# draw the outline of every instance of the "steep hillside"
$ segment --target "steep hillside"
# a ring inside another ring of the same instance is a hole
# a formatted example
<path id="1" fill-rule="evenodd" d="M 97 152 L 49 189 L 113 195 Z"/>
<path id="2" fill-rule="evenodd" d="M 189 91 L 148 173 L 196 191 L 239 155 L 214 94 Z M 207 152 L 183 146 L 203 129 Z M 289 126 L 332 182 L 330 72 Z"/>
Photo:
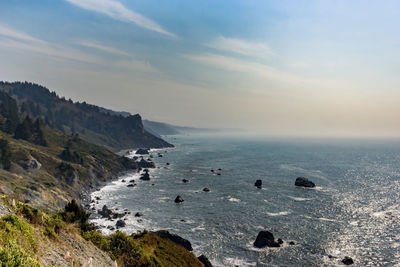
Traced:
<path id="1" fill-rule="evenodd" d="M 29 115 L 32 117 L 41 119 L 47 127 L 55 129 L 67 134 L 79 133 L 82 138 L 93 143 L 105 146 L 115 151 L 130 148 L 150 148 L 171 147 L 172 145 L 146 131 L 143 126 L 140 115 L 127 115 L 127 113 L 119 114 L 115 112 L 107 112 L 107 109 L 101 108 L 97 106 L 88 104 L 85 102 L 81 103 L 59 97 L 55 92 L 51 92 L 46 88 L 36 84 L 24 82 L 16 82 L 12 83 L 4 82 L 0 82 L 0 91 L 6 92 L 9 96 L 15 98 L 20 111 L 23 116 Z"/>
<path id="2" fill-rule="evenodd" d="M 163 238 L 155 233 L 145 232 L 129 235 L 117 232 L 109 236 L 105 236 L 94 230 L 92 225 L 87 222 L 88 214 L 73 201 L 67 204 L 64 210 L 54 213 L 46 213 L 29 205 L 18 202 L 0 195 L 0 266 L 24 266 L 28 267 L 55 266 L 63 267 L 74 266 L 87 266 L 105 267 L 118 266 L 122 267 L 137 266 L 172 266 L 184 266 L 199 267 L 204 266 L 190 251 L 168 239 Z"/>

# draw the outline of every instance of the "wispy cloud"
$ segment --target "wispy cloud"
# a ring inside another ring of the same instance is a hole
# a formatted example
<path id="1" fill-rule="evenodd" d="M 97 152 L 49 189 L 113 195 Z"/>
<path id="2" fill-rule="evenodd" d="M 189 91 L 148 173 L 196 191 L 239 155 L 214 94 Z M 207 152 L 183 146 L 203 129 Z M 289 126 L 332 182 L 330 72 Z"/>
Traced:
<path id="1" fill-rule="evenodd" d="M 219 50 L 232 52 L 243 55 L 250 56 L 261 57 L 265 57 L 270 56 L 274 54 L 271 48 L 267 44 L 258 42 L 251 42 L 239 39 L 233 38 L 229 38 L 222 36 L 220 36 L 211 42 L 204 44 L 207 46 Z"/>
<path id="2" fill-rule="evenodd" d="M 337 81 L 331 80 L 317 79 L 305 77 L 297 74 L 280 70 L 268 65 L 246 60 L 214 54 L 199 54 L 197 55 L 185 55 L 183 56 L 189 59 L 204 64 L 210 65 L 223 70 L 238 72 L 251 75 L 256 75 L 263 79 L 276 81 L 282 84 L 288 84 L 297 87 L 323 88 L 332 87 L 343 87 L 343 84 Z"/>
<path id="3" fill-rule="evenodd" d="M 83 51 L 56 44 L 52 44 L 29 35 L 25 33 L 0 24 L 0 48 L 6 49 L 14 51 L 19 50 L 63 60 L 74 61 L 110 67 L 126 71 L 139 71 L 152 72 L 156 71 L 148 62 L 137 60 L 130 54 L 124 51 L 118 49 L 93 42 L 86 41 L 81 43 L 81 45 L 91 48 L 114 54 L 122 55 L 126 57 L 124 60 L 116 60 L 110 61 Z"/>
<path id="4" fill-rule="evenodd" d="M 118 20 L 127 21 L 135 24 L 141 27 L 163 34 L 173 37 L 176 36 L 166 30 L 156 22 L 138 13 L 127 8 L 119 2 L 115 0 L 64 0 L 81 8 L 93 11 L 104 14 Z"/>
<path id="5" fill-rule="evenodd" d="M 80 41 L 76 43 L 78 44 L 78 45 L 102 51 L 108 53 L 122 56 L 126 56 L 130 57 L 133 56 L 129 53 L 125 51 L 112 47 L 101 44 L 96 42 L 90 41 Z"/>
<path id="6" fill-rule="evenodd" d="M 0 24 L 0 36 L 10 38 L 16 40 L 24 41 L 28 42 L 41 43 L 41 44 L 45 43 L 45 42 L 39 39 L 33 37 L 28 34 L 21 32 L 15 30 L 11 28 Z"/>

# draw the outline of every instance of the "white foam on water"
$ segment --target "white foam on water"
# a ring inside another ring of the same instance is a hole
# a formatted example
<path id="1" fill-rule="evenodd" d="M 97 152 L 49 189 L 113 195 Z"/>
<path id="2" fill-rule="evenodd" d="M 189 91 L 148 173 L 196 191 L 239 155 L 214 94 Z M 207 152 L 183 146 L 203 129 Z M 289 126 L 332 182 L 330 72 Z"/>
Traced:
<path id="1" fill-rule="evenodd" d="M 281 212 L 273 213 L 269 212 L 265 212 L 270 216 L 284 216 L 290 214 L 290 212 L 288 211 L 283 211 Z"/>
<path id="2" fill-rule="evenodd" d="M 223 259 L 224 266 L 241 266 L 245 267 L 250 266 L 256 266 L 256 262 L 249 262 L 242 259 L 236 258 L 227 257 Z"/>
<path id="3" fill-rule="evenodd" d="M 306 198 L 298 197 L 288 196 L 289 198 L 294 200 L 297 201 L 308 201 L 314 199 L 312 198 Z"/>
<path id="4" fill-rule="evenodd" d="M 227 201 L 234 202 L 240 202 L 241 200 L 240 199 L 229 196 L 227 199 L 229 200 Z"/>

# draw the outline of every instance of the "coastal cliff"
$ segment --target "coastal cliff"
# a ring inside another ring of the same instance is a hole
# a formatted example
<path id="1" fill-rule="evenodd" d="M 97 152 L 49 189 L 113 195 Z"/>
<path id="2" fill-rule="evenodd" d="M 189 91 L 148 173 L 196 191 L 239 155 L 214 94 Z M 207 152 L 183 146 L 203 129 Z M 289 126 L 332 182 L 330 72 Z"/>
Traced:
<path id="1" fill-rule="evenodd" d="M 142 168 L 154 167 L 154 163 L 143 159 L 130 159 L 112 152 L 121 148 L 142 147 L 148 148 L 171 147 L 172 145 L 144 130 L 141 117 L 137 115 L 125 117 L 107 113 L 95 106 L 65 100 L 43 87 L 29 83 L 1 83 L 0 88 L 0 264 L 9 266 L 203 266 L 194 254 L 170 240 L 153 233 L 145 232 L 128 236 L 118 231 L 108 237 L 95 230 L 94 226 L 88 223 L 89 214 L 73 199 L 78 199 L 84 203 L 89 193 L 116 178 L 124 172 L 136 172 Z"/>

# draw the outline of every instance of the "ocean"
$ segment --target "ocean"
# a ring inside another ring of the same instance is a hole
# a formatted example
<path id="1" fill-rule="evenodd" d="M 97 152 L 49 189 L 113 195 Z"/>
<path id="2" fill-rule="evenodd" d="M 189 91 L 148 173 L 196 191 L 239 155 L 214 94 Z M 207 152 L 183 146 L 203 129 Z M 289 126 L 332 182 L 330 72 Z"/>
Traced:
<path id="1" fill-rule="evenodd" d="M 353 258 L 356 266 L 400 266 L 400 140 L 300 139 L 257 138 L 216 135 L 179 135 L 164 138 L 177 147 L 170 149 L 152 150 L 153 159 L 158 167 L 150 171 L 151 181 L 140 181 L 138 174 L 129 174 L 93 193 L 92 197 L 100 196 L 101 200 L 95 205 L 98 210 L 105 204 L 112 209 L 127 210 L 132 212 L 123 231 L 130 233 L 145 229 L 150 230 L 166 229 L 191 241 L 195 255 L 205 254 L 215 266 L 336 266 L 346 256 Z M 284 239 L 283 247 L 258 249 L 252 246 L 260 230 L 269 230 L 277 238 Z M 317 185 L 315 189 L 296 188 L 294 182 L 297 177 L 307 177 Z M 103 227 L 102 232 L 109 233 L 105 226 L 116 224 L 96 217 L 93 222 Z M 178 194 L 185 200 L 180 205 L 173 202 Z M 254 184 L 257 179 L 262 179 L 262 189 L 255 188 Z M 135 179 L 136 187 L 126 187 L 130 179 Z M 143 217 L 134 217 L 135 212 L 143 212 Z M 202 191 L 206 186 L 211 192 Z M 188 179 L 189 183 L 183 183 L 182 179 Z M 292 240 L 296 245 L 287 245 Z"/>

